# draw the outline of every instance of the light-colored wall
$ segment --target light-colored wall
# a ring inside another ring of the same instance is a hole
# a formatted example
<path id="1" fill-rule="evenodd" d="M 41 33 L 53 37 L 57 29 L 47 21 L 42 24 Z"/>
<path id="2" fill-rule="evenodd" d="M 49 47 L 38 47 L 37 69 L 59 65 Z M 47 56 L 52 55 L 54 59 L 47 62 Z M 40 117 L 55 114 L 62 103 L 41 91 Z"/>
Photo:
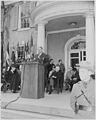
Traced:
<path id="1" fill-rule="evenodd" d="M 58 33 L 50 34 L 47 36 L 47 53 L 53 58 L 55 63 L 57 63 L 58 59 L 62 59 L 64 63 L 64 61 L 65 57 L 64 59 L 65 55 L 64 54 L 64 48 L 67 41 L 68 40 L 73 37 L 74 37 L 79 34 L 82 36 L 85 36 L 85 30 L 81 30 L 79 31 L 74 31 L 62 33 Z"/>
<path id="2" fill-rule="evenodd" d="M 31 34 L 33 37 L 33 43 L 36 47 L 37 31 L 36 33 L 35 29 L 30 28 L 25 30 L 20 30 L 18 27 L 19 12 L 18 5 L 14 5 L 16 6 L 12 8 L 10 12 L 10 22 L 9 33 L 9 37 L 10 51 L 10 57 L 11 55 L 13 45 L 15 47 L 16 47 L 18 42 L 21 43 L 22 41 L 27 42 L 29 40 L 30 42 L 31 38 Z"/>

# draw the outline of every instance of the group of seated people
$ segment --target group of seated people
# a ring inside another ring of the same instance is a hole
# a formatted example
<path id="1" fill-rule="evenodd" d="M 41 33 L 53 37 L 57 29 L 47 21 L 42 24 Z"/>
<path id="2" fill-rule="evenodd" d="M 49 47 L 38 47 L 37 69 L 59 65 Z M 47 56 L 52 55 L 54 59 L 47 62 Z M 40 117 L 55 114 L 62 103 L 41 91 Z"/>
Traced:
<path id="1" fill-rule="evenodd" d="M 7 67 L 7 71 L 4 67 L 3 69 L 1 81 L 2 85 L 1 87 L 1 91 L 6 92 L 7 90 L 11 90 L 14 94 L 15 93 L 19 90 L 20 90 L 21 80 L 21 73 L 19 69 L 19 65 L 17 65 L 13 64 L 13 65 Z"/>
<path id="2" fill-rule="evenodd" d="M 67 71 L 65 78 L 65 89 L 71 91 L 72 91 L 73 85 L 78 82 L 80 81 L 80 79 L 79 72 L 76 67 L 73 66 L 69 71 Z"/>

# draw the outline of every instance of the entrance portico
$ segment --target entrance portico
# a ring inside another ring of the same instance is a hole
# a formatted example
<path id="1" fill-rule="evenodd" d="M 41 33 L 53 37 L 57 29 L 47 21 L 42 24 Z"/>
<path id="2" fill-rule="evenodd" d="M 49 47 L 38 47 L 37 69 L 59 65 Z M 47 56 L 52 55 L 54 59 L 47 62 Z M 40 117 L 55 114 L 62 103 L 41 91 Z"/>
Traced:
<path id="1" fill-rule="evenodd" d="M 94 53 L 95 49 L 94 42 L 95 42 L 94 35 L 94 9 L 93 2 L 45 2 L 47 3 L 42 4 L 36 8 L 36 9 L 32 14 L 34 21 L 35 24 L 38 24 L 37 47 L 38 49 L 38 46 L 42 46 L 44 48 L 45 52 L 49 54 L 57 63 L 57 59 L 62 58 L 66 65 L 66 61 L 68 61 L 68 59 L 65 60 L 65 55 L 64 51 L 65 45 L 66 45 L 68 40 L 72 38 L 78 36 L 76 35 L 80 34 L 80 36 L 87 36 L 85 37 L 86 43 L 86 60 L 90 62 L 94 65 Z M 67 68 L 71 66 L 65 65 Z M 59 34 L 63 33 L 62 34 L 62 35 Z M 63 48 L 63 53 L 62 51 Z M 46 27 L 46 31 L 45 29 Z M 46 40 L 47 38 L 47 42 Z M 41 22 L 38 22 L 39 21 Z"/>

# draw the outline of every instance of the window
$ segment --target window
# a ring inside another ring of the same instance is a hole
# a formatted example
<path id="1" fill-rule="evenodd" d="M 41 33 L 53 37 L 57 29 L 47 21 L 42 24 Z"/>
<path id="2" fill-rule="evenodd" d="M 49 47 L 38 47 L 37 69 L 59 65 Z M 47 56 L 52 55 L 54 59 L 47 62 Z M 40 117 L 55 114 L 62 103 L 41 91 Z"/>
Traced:
<path id="1" fill-rule="evenodd" d="M 19 6 L 19 18 L 18 27 L 19 29 L 23 29 L 30 28 L 32 24 L 31 15 L 32 11 L 35 9 L 36 5 L 37 2 L 35 1 L 22 1 L 20 5 Z"/>
<path id="2" fill-rule="evenodd" d="M 20 29 L 25 28 L 29 28 L 30 26 L 30 7 L 28 3 L 24 3 L 20 5 L 19 8 L 19 28 L 22 28 Z"/>
<path id="3" fill-rule="evenodd" d="M 83 50 L 80 50 L 76 51 L 76 49 L 73 53 L 71 50 L 70 55 L 70 67 L 75 66 L 73 65 L 79 64 L 80 61 L 86 61 L 86 51 L 82 49 Z"/>
<path id="4" fill-rule="evenodd" d="M 70 56 L 70 60 L 69 65 L 71 67 L 75 65 L 80 63 L 82 61 L 86 61 L 86 49 L 85 51 L 86 47 L 86 41 L 79 40 L 74 42 L 73 42 L 71 46 L 70 47 L 70 54 L 69 52 Z"/>
<path id="5" fill-rule="evenodd" d="M 79 63 L 79 52 L 72 52 L 74 53 L 70 53 L 70 62 L 72 68 L 74 65 Z"/>

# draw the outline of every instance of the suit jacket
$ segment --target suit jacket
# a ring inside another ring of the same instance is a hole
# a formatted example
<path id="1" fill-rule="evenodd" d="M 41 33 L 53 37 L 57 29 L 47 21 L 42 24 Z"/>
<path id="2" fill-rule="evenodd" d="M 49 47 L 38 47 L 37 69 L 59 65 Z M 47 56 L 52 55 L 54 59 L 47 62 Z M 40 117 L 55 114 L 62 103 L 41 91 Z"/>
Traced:
<path id="1" fill-rule="evenodd" d="M 39 62 L 45 65 L 48 61 L 48 56 L 44 53 L 40 54 L 42 55 L 36 54 L 34 57 L 34 59 Z"/>
<path id="2" fill-rule="evenodd" d="M 57 64 L 57 66 L 59 66 L 62 73 L 65 73 L 65 67 L 63 63 L 59 64 L 61 65 Z"/>

